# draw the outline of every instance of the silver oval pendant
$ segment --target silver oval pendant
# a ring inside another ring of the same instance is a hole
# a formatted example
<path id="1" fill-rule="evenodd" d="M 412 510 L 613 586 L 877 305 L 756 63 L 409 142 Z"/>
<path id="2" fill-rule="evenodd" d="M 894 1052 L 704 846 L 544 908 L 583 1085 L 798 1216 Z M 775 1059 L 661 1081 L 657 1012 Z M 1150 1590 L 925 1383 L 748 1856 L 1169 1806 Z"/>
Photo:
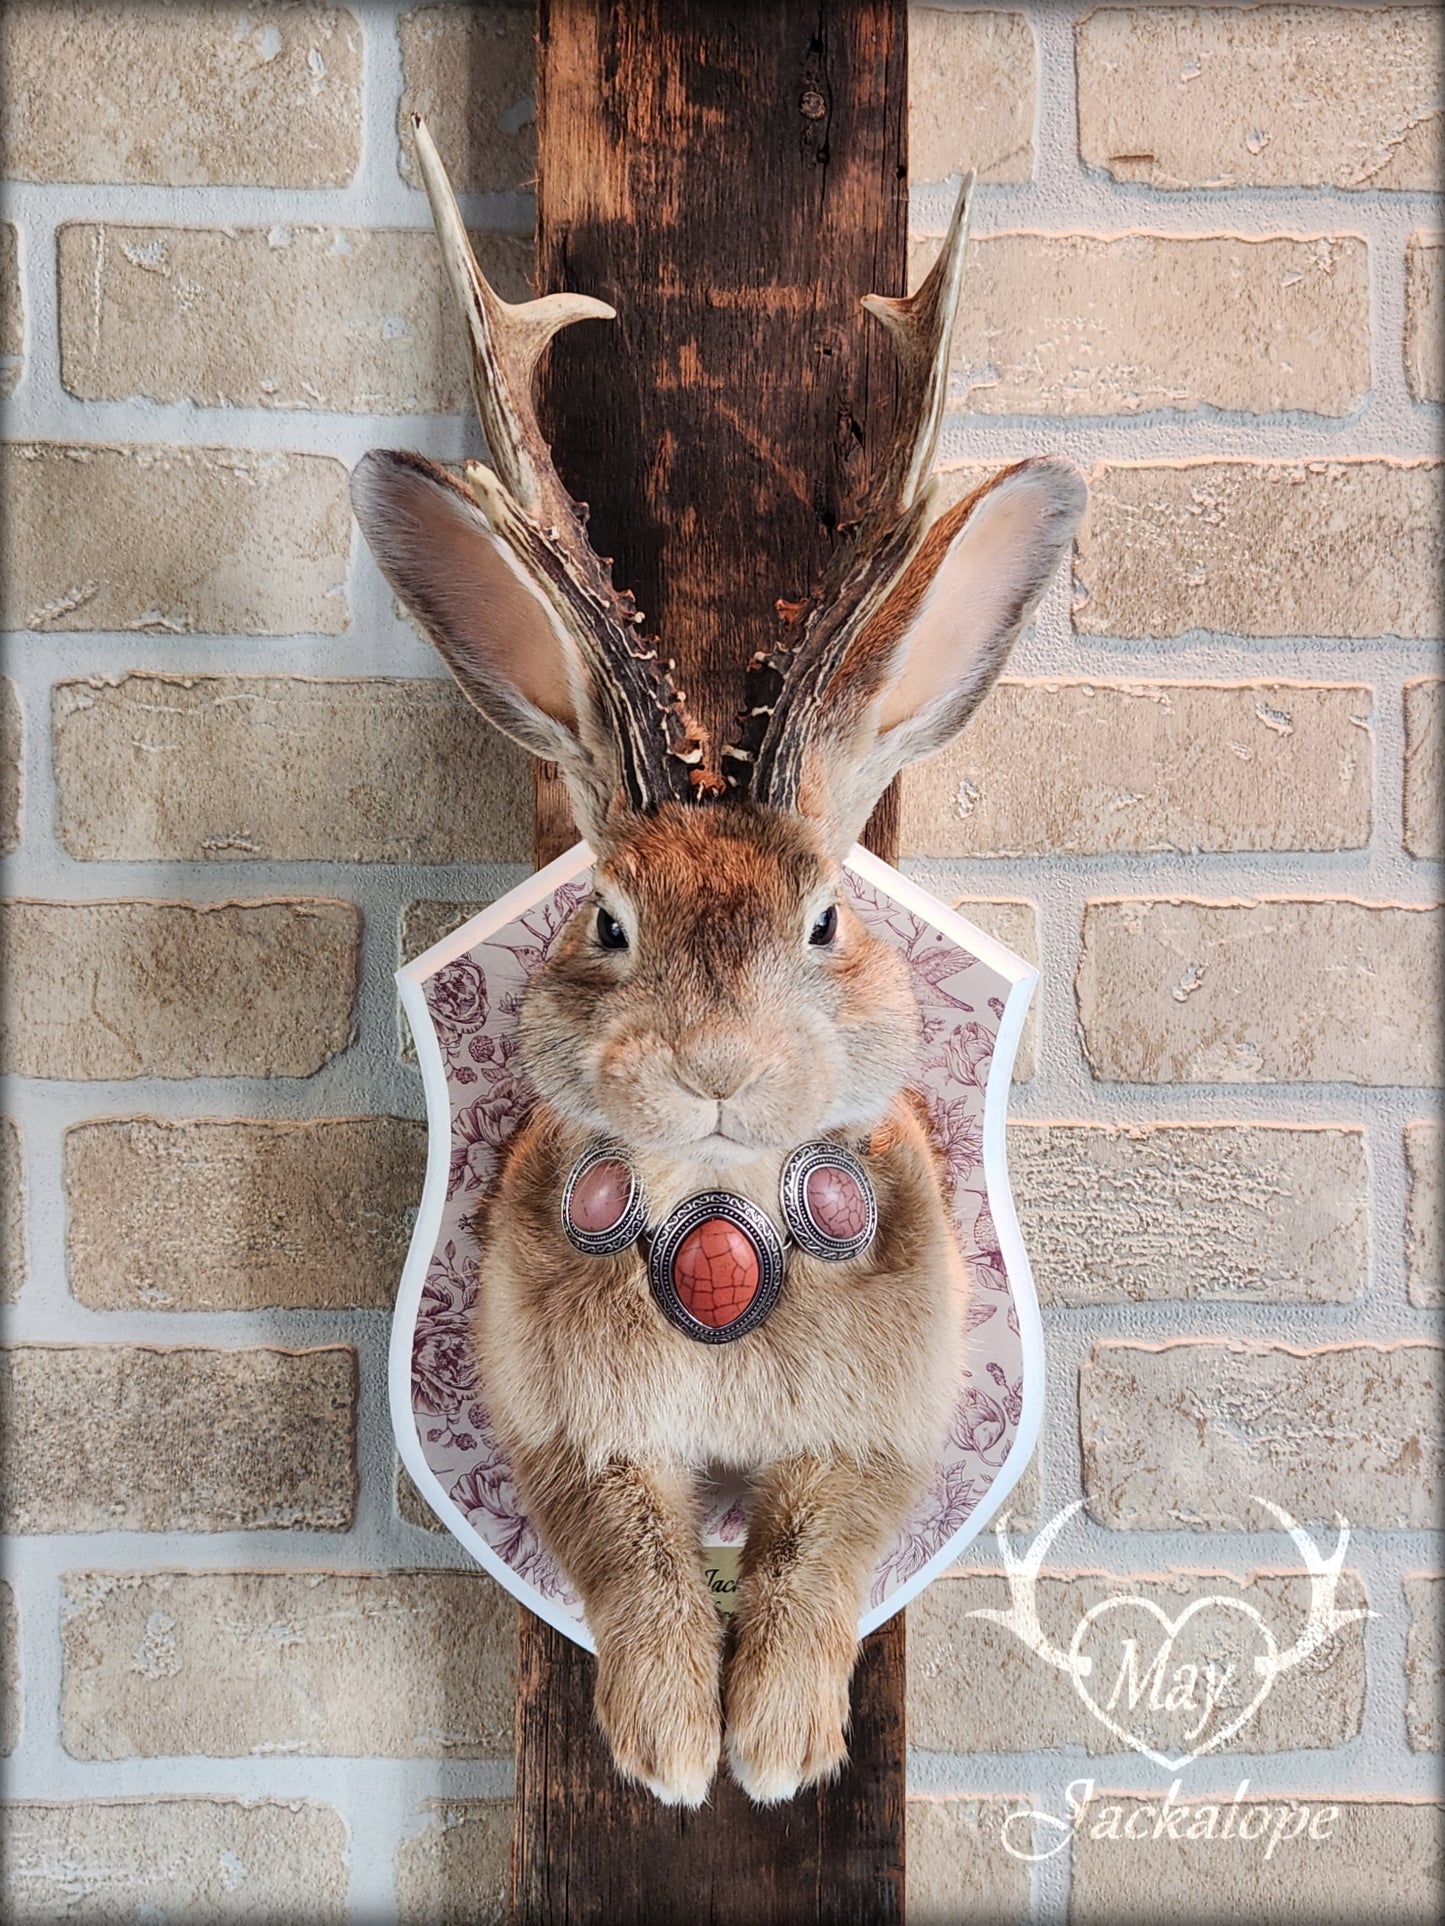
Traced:
<path id="1" fill-rule="evenodd" d="M 878 1229 L 878 1206 L 872 1182 L 863 1164 L 850 1150 L 816 1139 L 797 1148 L 786 1161 L 780 1179 L 780 1204 L 787 1227 L 797 1244 L 812 1255 L 831 1261 L 842 1261 L 858 1255 L 872 1243 Z"/>
<path id="2" fill-rule="evenodd" d="M 585 1254 L 597 1256 L 614 1255 L 634 1244 L 646 1226 L 647 1209 L 641 1183 L 618 1145 L 604 1139 L 578 1158 L 567 1177 L 561 1203 L 561 1227 L 572 1246 Z"/>
<path id="3" fill-rule="evenodd" d="M 701 1343 L 720 1344 L 734 1341 L 757 1329 L 776 1307 L 786 1270 L 782 1241 L 767 1214 L 749 1200 L 727 1191 L 706 1191 L 687 1198 L 668 1215 L 654 1235 L 648 1260 L 651 1291 L 661 1311 L 678 1330 Z"/>

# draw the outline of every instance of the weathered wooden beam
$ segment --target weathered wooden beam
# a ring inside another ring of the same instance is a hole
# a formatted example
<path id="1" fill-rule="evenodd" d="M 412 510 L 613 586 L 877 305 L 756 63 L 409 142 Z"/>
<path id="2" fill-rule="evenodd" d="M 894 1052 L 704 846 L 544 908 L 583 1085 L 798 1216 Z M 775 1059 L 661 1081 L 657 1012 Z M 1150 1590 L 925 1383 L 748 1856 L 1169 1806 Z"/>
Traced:
<path id="1" fill-rule="evenodd" d="M 555 342 L 543 384 L 542 417 L 562 475 L 593 504 L 590 531 L 690 684 L 691 706 L 715 736 L 726 734 L 743 699 L 742 672 L 754 649 L 774 646 L 780 633 L 776 601 L 803 599 L 827 563 L 837 526 L 854 518 L 892 422 L 895 376 L 891 343 L 858 306 L 866 291 L 901 292 L 906 268 L 906 8 L 902 0 L 613 0 L 541 0 L 538 74 L 538 277 L 542 289 L 587 291 L 616 307 L 616 322 L 580 325 Z"/>
<path id="2" fill-rule="evenodd" d="M 591 1712 L 594 1662 L 588 1653 L 523 1609 L 519 1642 L 514 1917 L 523 1926 L 672 1926 L 673 1921 L 708 1926 L 882 1926 L 904 1918 L 904 1619 L 901 1612 L 867 1640 L 852 1683 L 852 1762 L 834 1784 L 772 1809 L 753 1806 L 722 1771 L 707 1807 L 693 1814 L 661 1806 L 648 1792 L 621 1784 Z"/>
<path id="3" fill-rule="evenodd" d="M 862 293 L 902 291 L 906 248 L 906 0 L 541 0 L 539 11 L 539 288 L 592 293 L 617 307 L 618 321 L 580 326 L 556 341 L 541 384 L 542 418 L 570 492 L 592 504 L 591 534 L 674 657 L 692 709 L 715 736 L 732 734 L 748 657 L 778 636 L 777 601 L 800 601 L 825 568 L 838 527 L 854 518 L 891 428 L 895 376 L 888 342 L 857 306 Z M 904 1630 L 901 1614 L 866 1642 L 853 1687 L 851 1765 L 834 1785 L 762 1812 L 721 1773 L 709 1807 L 684 1815 L 619 1782 L 592 1716 L 593 1659 L 524 1610 L 519 1638 L 514 1912 L 522 1925 L 694 1921 L 700 1926 L 901 1921 L 904 1903 Z M 534 855 L 540 865 L 574 840 L 557 777 L 539 767 Z M 877 810 L 865 840 L 887 858 L 897 855 L 896 796 Z"/>

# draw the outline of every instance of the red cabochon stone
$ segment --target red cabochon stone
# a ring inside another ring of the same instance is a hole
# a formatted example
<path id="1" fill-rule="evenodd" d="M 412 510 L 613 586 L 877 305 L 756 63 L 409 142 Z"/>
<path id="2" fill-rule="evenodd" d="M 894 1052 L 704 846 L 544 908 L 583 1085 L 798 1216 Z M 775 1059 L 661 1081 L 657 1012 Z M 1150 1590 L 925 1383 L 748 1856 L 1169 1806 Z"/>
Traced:
<path id="1" fill-rule="evenodd" d="M 584 1232 L 599 1233 L 609 1230 L 619 1222 L 627 1207 L 631 1186 L 630 1173 L 625 1165 L 615 1160 L 605 1160 L 595 1165 L 579 1179 L 572 1192 L 569 1205 L 569 1216 L 573 1227 Z"/>
<path id="2" fill-rule="evenodd" d="M 726 1327 L 743 1315 L 755 1296 L 760 1282 L 760 1260 L 752 1241 L 742 1229 L 724 1218 L 710 1218 L 699 1224 L 683 1241 L 673 1261 L 673 1282 L 681 1303 L 697 1321 L 712 1328 Z"/>
<path id="3" fill-rule="evenodd" d="M 860 1187 L 851 1173 L 837 1166 L 821 1165 L 808 1174 L 805 1187 L 805 1197 L 808 1213 L 816 1227 L 827 1236 L 844 1240 L 859 1235 L 866 1229 L 867 1218 L 866 1203 Z"/>

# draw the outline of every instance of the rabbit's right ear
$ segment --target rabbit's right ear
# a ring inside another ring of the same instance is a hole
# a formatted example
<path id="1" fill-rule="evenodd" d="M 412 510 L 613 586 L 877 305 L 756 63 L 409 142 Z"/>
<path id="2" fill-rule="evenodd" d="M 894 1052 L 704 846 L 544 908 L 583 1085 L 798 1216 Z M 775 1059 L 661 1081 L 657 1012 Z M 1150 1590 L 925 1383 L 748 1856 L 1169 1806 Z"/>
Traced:
<path id="1" fill-rule="evenodd" d="M 493 724 L 535 755 L 559 764 L 583 833 L 594 840 L 618 785 L 615 751 L 598 723 L 586 666 L 552 606 L 492 528 L 472 493 L 436 465 L 410 453 L 372 450 L 360 460 L 350 480 L 353 511 L 383 574 L 437 648 L 466 696 Z"/>

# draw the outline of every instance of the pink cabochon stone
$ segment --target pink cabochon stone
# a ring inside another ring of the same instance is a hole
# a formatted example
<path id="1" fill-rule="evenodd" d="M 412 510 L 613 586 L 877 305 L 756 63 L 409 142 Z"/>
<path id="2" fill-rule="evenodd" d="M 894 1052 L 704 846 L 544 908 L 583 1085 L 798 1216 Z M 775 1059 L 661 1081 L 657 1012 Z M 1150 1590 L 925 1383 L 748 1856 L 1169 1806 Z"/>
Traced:
<path id="1" fill-rule="evenodd" d="M 844 1240 L 860 1235 L 867 1226 L 867 1210 L 861 1188 L 850 1172 L 837 1166 L 820 1165 L 808 1174 L 805 1187 L 805 1200 L 808 1213 L 817 1229 L 825 1235 Z"/>
<path id="2" fill-rule="evenodd" d="M 572 1226 L 578 1230 L 595 1234 L 605 1232 L 618 1224 L 627 1208 L 632 1180 L 627 1166 L 617 1160 L 605 1160 L 596 1164 L 581 1177 L 574 1187 L 570 1198 L 569 1215 Z"/>

